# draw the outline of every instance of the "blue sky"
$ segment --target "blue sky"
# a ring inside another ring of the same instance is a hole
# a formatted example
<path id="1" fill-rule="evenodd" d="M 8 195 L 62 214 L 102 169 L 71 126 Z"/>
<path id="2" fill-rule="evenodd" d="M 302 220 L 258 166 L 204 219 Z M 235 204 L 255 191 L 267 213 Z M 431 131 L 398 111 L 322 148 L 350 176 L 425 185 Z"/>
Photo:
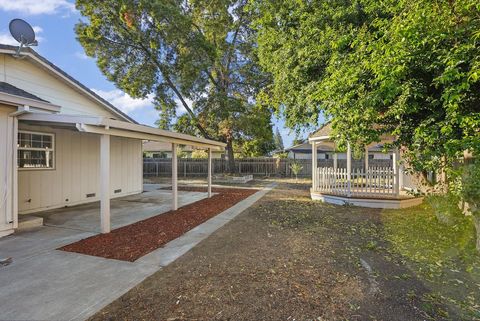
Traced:
<path id="1" fill-rule="evenodd" d="M 81 46 L 75 38 L 74 25 L 82 18 L 75 9 L 73 2 L 62 0 L 0 0 L 0 43 L 17 45 L 15 41 L 10 35 L 8 28 L 9 20 L 16 18 L 21 18 L 29 22 L 35 29 L 39 43 L 35 50 L 91 89 L 131 116 L 140 123 L 151 125 L 158 119 L 158 113 L 153 107 L 149 99 L 134 99 L 115 87 L 98 69 L 94 60 L 86 56 Z M 285 147 L 290 147 L 295 135 L 285 128 L 282 119 L 273 119 L 274 125 L 279 128 L 283 138 Z"/>

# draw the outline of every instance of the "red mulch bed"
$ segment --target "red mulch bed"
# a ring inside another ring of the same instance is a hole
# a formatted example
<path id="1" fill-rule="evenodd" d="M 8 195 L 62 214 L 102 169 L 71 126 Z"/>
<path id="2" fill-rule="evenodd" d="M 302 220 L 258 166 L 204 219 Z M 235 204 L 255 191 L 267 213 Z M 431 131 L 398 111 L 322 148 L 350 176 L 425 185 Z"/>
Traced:
<path id="1" fill-rule="evenodd" d="M 59 248 L 61 250 L 108 258 L 133 262 L 139 258 L 159 248 L 168 242 L 182 235 L 195 227 L 227 209 L 258 191 L 251 189 L 216 188 L 212 192 L 217 193 L 210 198 L 204 199 L 182 207 L 175 211 L 170 211 L 127 226 L 116 229 L 107 234 L 101 234 L 93 236 Z M 186 187 L 178 190 L 191 191 L 201 191 L 206 192 L 206 188 Z"/>

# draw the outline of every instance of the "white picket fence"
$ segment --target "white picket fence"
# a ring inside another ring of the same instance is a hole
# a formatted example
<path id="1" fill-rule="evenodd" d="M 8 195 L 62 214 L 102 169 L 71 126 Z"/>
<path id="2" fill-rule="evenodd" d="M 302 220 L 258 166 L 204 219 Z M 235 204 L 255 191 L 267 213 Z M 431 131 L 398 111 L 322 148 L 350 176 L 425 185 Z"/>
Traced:
<path id="1" fill-rule="evenodd" d="M 315 191 L 337 195 L 348 196 L 359 196 L 366 197 L 373 196 L 394 197 L 398 196 L 399 191 L 398 184 L 398 179 L 392 167 L 371 167 L 366 171 L 363 169 L 353 169 L 349 178 L 346 168 L 318 167 L 316 175 L 316 186 Z"/>

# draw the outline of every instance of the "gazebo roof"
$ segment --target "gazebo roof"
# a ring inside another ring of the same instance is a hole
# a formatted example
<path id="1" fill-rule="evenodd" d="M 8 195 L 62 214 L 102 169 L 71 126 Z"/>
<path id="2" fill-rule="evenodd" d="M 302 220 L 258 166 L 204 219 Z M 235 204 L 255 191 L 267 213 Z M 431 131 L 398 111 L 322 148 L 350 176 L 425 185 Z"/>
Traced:
<path id="1" fill-rule="evenodd" d="M 328 122 L 323 125 L 317 130 L 310 135 L 309 138 L 322 137 L 330 136 L 330 134 L 332 131 L 332 123 L 330 122 Z"/>
<path id="2" fill-rule="evenodd" d="M 333 129 L 333 126 L 331 122 L 327 122 L 309 136 L 308 140 L 309 142 L 316 141 L 324 141 L 322 142 L 329 141 L 333 141 L 329 138 L 331 138 L 331 134 Z M 395 140 L 394 136 L 385 134 L 381 136 L 381 140 L 378 142 L 374 142 L 370 144 L 370 148 L 386 142 L 391 142 Z M 380 128 L 379 125 L 374 125 L 375 128 Z"/>

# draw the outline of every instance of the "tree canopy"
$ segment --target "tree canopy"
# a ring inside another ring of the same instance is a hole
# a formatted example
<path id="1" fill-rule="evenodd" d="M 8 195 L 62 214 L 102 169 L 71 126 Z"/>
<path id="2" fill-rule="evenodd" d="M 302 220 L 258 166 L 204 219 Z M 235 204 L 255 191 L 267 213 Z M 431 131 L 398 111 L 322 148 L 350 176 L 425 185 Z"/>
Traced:
<path id="1" fill-rule="evenodd" d="M 77 9 L 87 19 L 78 23 L 76 27 L 77 36 L 87 55 L 95 57 L 102 72 L 120 88 L 134 97 L 144 98 L 153 93 L 156 108 L 161 112 L 158 124 L 161 128 L 173 128 L 178 131 L 225 141 L 232 171 L 233 167 L 233 148 L 237 147 L 248 153 L 256 154 L 267 152 L 272 149 L 273 132 L 270 120 L 271 110 L 263 105 L 254 104 L 257 93 L 269 80 L 268 75 L 260 70 L 256 53 L 256 34 L 250 26 L 251 14 L 245 10 L 246 0 L 225 0 L 207 1 L 203 0 L 173 1 L 150 0 L 98 1 L 76 0 Z M 177 113 L 178 103 L 187 111 L 182 116 Z"/>
<path id="2" fill-rule="evenodd" d="M 250 10 L 257 16 L 254 22 L 258 35 L 260 64 L 272 75 L 273 83 L 265 88 L 259 96 L 263 102 L 273 105 L 277 111 L 285 116 L 287 127 L 296 128 L 317 123 L 319 113 L 323 112 L 332 122 L 335 134 L 339 143 L 347 141 L 360 145 L 376 141 L 385 133 L 397 136 L 396 146 L 407 146 L 410 163 L 417 170 L 431 170 L 449 166 L 468 149 L 478 157 L 480 150 L 480 3 L 476 0 L 398 0 L 378 1 L 374 0 L 290 1 L 260 0 L 252 2 Z"/>

